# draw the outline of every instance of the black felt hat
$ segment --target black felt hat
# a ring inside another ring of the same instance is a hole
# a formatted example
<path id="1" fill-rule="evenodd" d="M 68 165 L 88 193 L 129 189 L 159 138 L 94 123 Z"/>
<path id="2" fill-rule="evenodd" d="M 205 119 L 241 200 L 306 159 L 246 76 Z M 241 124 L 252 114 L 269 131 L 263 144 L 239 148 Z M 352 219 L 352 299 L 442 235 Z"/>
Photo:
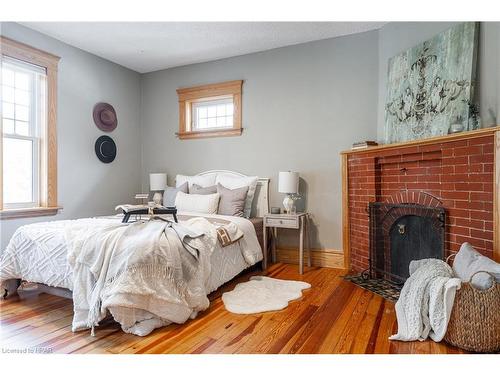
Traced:
<path id="1" fill-rule="evenodd" d="M 104 163 L 111 163 L 115 159 L 117 151 L 115 143 L 111 137 L 107 136 L 100 136 L 95 143 L 95 150 L 96 154 L 100 161 Z"/>

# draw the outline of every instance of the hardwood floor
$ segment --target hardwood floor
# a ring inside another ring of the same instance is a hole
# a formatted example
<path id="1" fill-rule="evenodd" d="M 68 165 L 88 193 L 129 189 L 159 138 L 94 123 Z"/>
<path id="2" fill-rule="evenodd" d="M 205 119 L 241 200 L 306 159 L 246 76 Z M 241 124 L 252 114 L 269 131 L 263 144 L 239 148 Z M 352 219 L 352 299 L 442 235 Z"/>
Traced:
<path id="1" fill-rule="evenodd" d="M 303 276 L 298 274 L 297 265 L 275 264 L 268 269 L 267 275 L 283 279 L 303 280 L 312 284 L 312 288 L 304 292 L 302 299 L 292 302 L 284 311 L 250 315 L 236 315 L 225 310 L 220 297 L 224 291 L 232 290 L 236 284 L 259 272 L 250 272 L 232 281 L 210 296 L 211 306 L 196 318 L 183 325 L 174 324 L 157 330 L 144 338 L 124 333 L 112 319 L 108 319 L 97 328 L 95 338 L 87 332 L 71 333 L 72 300 L 45 294 L 27 296 L 21 300 L 17 296 L 0 302 L 0 345 L 3 352 L 38 347 L 42 351 L 62 353 L 423 353 L 462 353 L 459 349 L 431 341 L 406 343 L 389 341 L 388 337 L 397 330 L 394 304 L 341 278 L 341 271 L 327 268 L 307 268 Z"/>

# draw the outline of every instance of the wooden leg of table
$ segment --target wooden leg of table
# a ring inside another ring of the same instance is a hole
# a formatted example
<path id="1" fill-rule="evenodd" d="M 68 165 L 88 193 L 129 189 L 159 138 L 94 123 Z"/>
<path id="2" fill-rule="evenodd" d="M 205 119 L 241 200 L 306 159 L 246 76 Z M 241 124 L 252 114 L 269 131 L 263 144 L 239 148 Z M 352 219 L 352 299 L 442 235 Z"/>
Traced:
<path id="1" fill-rule="evenodd" d="M 306 226 L 307 245 L 308 253 L 308 267 L 311 267 L 312 265 L 312 258 L 311 245 L 310 236 L 311 238 L 310 229 L 310 222 L 308 217 L 305 218 Z"/>
<path id="2" fill-rule="evenodd" d="M 303 259 L 304 253 L 303 255 L 304 247 L 304 223 L 303 216 L 300 221 L 300 236 L 299 243 L 299 273 L 302 274 L 303 274 Z"/>
<path id="3" fill-rule="evenodd" d="M 263 254 L 263 259 L 262 266 L 263 270 L 266 270 L 267 269 L 268 247 L 268 228 L 264 226 L 263 231 L 263 250 L 262 248 Z"/>
<path id="4" fill-rule="evenodd" d="M 276 263 L 276 257 L 277 239 L 277 230 L 278 230 L 275 226 L 273 229 L 273 233 L 272 250 L 272 262 L 275 263 Z"/>

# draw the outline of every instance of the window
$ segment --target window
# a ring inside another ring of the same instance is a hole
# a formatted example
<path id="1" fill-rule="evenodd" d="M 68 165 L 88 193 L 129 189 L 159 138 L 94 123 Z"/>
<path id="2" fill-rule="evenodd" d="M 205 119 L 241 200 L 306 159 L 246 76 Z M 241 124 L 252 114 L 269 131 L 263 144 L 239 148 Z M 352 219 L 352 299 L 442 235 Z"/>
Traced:
<path id="1" fill-rule="evenodd" d="M 46 116 L 45 106 L 46 98 L 46 71 L 40 67 L 26 64 L 14 59 L 4 58 L 2 62 L 2 114 L 3 136 L 3 198 L 4 208 L 22 208 L 39 206 L 39 198 L 40 130 Z"/>
<path id="2" fill-rule="evenodd" d="M 180 139 L 185 139 L 220 136 L 228 136 L 241 135 L 242 131 L 241 122 L 241 94 L 242 82 L 241 80 L 181 89 L 177 90 L 179 101 L 179 131 L 178 135 Z"/>
<path id="3" fill-rule="evenodd" d="M 55 118 L 56 79 L 58 58 L 54 56 L 6 38 L 1 37 L 1 78 L 0 82 L 1 104 L 0 126 L 1 130 L 0 197 L 0 218 L 35 216 L 57 213 L 57 177 Z"/>
<path id="4" fill-rule="evenodd" d="M 233 114 L 234 107 L 232 99 L 218 99 L 220 100 L 215 100 L 196 102 L 192 104 L 192 111 L 193 125 L 192 127 L 194 131 L 199 131 L 219 129 L 232 128 L 234 123 Z"/>

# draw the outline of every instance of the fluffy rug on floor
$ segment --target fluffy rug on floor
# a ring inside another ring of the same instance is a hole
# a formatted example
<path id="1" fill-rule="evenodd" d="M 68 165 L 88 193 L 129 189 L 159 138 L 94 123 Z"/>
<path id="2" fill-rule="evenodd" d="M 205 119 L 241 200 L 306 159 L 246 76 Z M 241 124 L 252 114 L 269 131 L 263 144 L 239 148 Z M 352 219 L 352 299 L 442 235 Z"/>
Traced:
<path id="1" fill-rule="evenodd" d="M 262 276 L 252 276 L 248 282 L 238 284 L 233 291 L 224 293 L 221 297 L 227 311 L 238 314 L 249 314 L 280 310 L 288 306 L 289 302 L 302 297 L 302 290 L 310 288 L 312 286 L 305 282 L 275 279 Z"/>

